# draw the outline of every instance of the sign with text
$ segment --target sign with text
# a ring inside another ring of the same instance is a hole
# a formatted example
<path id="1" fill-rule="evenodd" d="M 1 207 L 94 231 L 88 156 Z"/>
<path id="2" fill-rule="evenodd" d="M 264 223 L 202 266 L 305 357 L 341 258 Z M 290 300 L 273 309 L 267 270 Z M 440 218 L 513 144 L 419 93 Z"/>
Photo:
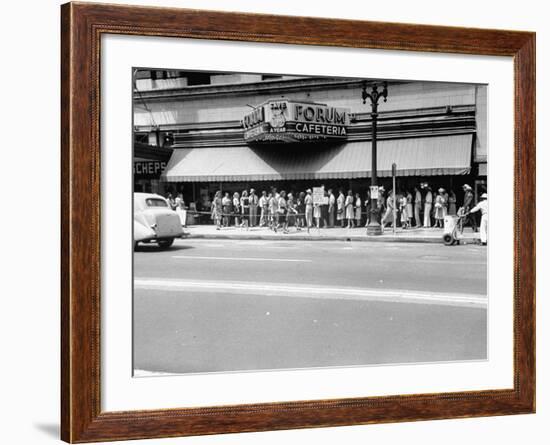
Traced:
<path id="1" fill-rule="evenodd" d="M 379 187 L 377 186 L 370 186 L 370 198 L 373 199 L 379 199 Z"/>
<path id="2" fill-rule="evenodd" d="M 134 161 L 134 179 L 158 179 L 166 166 L 167 163 L 164 161 Z"/>
<path id="3" fill-rule="evenodd" d="M 350 114 L 348 109 L 320 104 L 294 101 L 283 99 L 279 100 L 270 100 L 258 106 L 243 118 L 242 123 L 245 130 L 244 139 L 248 142 L 296 142 L 326 140 L 339 140 L 347 138 L 347 130 L 350 120 Z"/>
<path id="4" fill-rule="evenodd" d="M 312 194 L 313 204 L 316 205 L 321 205 L 328 204 L 328 196 L 325 196 L 325 191 L 324 187 L 313 187 L 312 190 Z"/>

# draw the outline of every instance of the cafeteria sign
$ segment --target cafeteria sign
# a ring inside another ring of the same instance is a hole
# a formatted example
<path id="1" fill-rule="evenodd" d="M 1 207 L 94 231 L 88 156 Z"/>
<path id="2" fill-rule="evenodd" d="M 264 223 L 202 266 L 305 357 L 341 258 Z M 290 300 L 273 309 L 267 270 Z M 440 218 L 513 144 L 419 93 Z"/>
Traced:
<path id="1" fill-rule="evenodd" d="M 243 118 L 242 123 L 244 130 L 244 138 L 246 142 L 297 142 L 327 140 L 339 140 L 347 138 L 347 127 L 349 123 L 349 111 L 343 108 L 331 107 L 325 104 L 298 102 L 283 99 L 281 100 L 270 100 L 258 106 Z"/>

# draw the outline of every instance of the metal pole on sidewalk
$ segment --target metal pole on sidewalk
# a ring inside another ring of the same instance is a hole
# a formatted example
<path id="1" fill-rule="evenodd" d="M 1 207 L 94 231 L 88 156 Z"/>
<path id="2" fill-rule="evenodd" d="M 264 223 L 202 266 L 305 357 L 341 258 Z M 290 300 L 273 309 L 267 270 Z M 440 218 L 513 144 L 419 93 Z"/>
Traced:
<path id="1" fill-rule="evenodd" d="M 382 92 L 378 91 L 378 85 L 374 84 L 373 83 L 371 93 L 367 92 L 367 82 L 363 82 L 362 97 L 364 105 L 369 98 L 371 105 L 371 124 L 372 128 L 371 153 L 371 186 L 374 187 L 378 185 L 377 178 L 377 131 L 378 105 L 379 99 L 383 98 L 386 103 L 388 93 L 386 81 L 384 82 Z M 382 227 L 380 221 L 380 216 L 377 203 L 377 198 L 373 198 L 370 213 L 369 222 L 367 226 L 367 235 L 382 235 Z"/>
<path id="2" fill-rule="evenodd" d="M 396 204 L 397 206 L 396 199 L 396 163 L 392 163 L 392 182 L 393 188 L 392 186 L 393 192 L 393 235 L 397 234 L 396 233 Z"/>

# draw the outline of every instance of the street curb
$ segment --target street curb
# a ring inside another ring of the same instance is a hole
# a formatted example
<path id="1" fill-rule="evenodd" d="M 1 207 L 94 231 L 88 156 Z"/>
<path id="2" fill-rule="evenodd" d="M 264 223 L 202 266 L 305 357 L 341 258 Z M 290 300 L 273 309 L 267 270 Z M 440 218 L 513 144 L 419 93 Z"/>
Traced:
<path id="1" fill-rule="evenodd" d="M 211 239 L 234 240 L 254 240 L 295 241 L 335 241 L 382 242 L 389 242 L 420 243 L 443 244 L 442 238 L 436 237 L 419 237 L 415 238 L 407 237 L 376 237 L 358 236 L 354 235 L 350 236 L 324 236 L 322 237 L 313 235 L 309 236 L 305 235 L 296 236 L 276 235 L 252 235 L 228 234 L 188 234 L 182 239 Z M 475 244 L 477 239 L 470 238 L 461 240 L 465 244 Z"/>

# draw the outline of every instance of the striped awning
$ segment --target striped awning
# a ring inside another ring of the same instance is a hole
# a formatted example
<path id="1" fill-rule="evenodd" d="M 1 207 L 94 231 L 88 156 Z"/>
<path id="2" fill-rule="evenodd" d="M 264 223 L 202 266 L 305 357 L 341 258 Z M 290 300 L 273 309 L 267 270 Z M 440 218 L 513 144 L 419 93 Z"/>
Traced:
<path id="1" fill-rule="evenodd" d="M 243 181 L 280 180 L 364 178 L 371 176 L 371 141 L 350 142 L 334 146 L 321 146 L 317 144 L 285 145 L 221 147 L 183 149 L 175 149 L 161 178 L 170 182 L 220 182 Z M 464 175 L 469 173 L 471 166 L 472 134 L 456 135 L 378 141 L 378 176 L 391 176 L 392 163 L 397 163 L 398 176 Z"/>

